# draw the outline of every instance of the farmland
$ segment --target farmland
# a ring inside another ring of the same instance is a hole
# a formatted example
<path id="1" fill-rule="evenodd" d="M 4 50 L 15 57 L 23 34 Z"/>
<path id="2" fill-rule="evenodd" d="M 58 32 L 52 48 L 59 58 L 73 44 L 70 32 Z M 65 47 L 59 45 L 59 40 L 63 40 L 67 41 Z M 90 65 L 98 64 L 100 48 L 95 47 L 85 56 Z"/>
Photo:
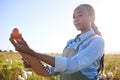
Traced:
<path id="1" fill-rule="evenodd" d="M 17 80 L 19 75 L 22 75 L 21 71 L 24 69 L 26 71 L 31 71 L 32 73 L 32 74 L 27 76 L 27 80 L 59 80 L 59 76 L 52 77 L 50 78 L 44 77 L 37 75 L 30 69 L 24 68 L 23 63 L 21 59 L 22 58 L 20 54 L 16 52 L 0 52 L 0 80 Z M 104 67 L 105 65 L 104 69 L 106 74 L 109 72 L 113 72 L 113 78 L 112 76 L 111 80 L 120 80 L 120 54 L 116 54 L 112 53 L 114 54 L 105 54 Z M 51 53 L 51 54 L 48 55 L 55 56 L 60 56 L 60 54 Z"/>

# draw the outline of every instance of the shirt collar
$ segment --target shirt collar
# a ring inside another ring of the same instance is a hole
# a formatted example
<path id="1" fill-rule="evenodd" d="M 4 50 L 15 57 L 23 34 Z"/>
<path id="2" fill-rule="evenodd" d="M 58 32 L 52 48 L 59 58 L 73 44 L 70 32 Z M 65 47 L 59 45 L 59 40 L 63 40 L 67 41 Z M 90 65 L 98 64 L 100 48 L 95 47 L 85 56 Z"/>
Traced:
<path id="1" fill-rule="evenodd" d="M 90 30 L 80 35 L 79 37 L 81 41 L 85 39 L 92 34 L 95 34 L 94 30 L 91 28 Z"/>

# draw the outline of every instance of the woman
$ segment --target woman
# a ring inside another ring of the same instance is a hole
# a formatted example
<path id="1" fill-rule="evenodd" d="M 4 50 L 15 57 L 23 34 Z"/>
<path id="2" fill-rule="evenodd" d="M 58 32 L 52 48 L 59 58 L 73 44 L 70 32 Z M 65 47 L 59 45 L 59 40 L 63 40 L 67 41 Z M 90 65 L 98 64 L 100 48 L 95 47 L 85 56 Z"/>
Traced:
<path id="1" fill-rule="evenodd" d="M 97 35 L 96 32 L 98 32 L 96 27 L 94 30 L 95 26 L 94 27 L 93 26 L 95 20 L 95 14 L 94 10 L 92 6 L 88 4 L 82 4 L 75 8 L 73 15 L 73 22 L 77 30 L 80 31 L 80 35 L 79 33 L 75 38 L 68 41 L 66 46 L 64 49 L 61 57 L 56 56 L 54 57 L 47 55 L 43 55 L 45 54 L 38 53 L 31 49 L 27 44 L 24 39 L 22 39 L 22 43 L 14 43 L 14 39 L 11 35 L 10 40 L 14 45 L 16 50 L 19 52 L 25 53 L 25 54 L 33 56 L 37 59 L 39 59 L 52 66 L 50 69 L 50 73 L 51 75 L 55 75 L 60 74 L 60 80 L 97 80 L 98 75 L 98 71 L 97 70 L 99 66 L 101 57 L 103 56 L 104 48 L 104 41 L 101 36 Z M 23 45 L 21 46 L 17 45 L 19 44 Z M 91 28 L 93 27 L 93 29 Z M 97 31 L 94 31 L 95 30 Z"/>

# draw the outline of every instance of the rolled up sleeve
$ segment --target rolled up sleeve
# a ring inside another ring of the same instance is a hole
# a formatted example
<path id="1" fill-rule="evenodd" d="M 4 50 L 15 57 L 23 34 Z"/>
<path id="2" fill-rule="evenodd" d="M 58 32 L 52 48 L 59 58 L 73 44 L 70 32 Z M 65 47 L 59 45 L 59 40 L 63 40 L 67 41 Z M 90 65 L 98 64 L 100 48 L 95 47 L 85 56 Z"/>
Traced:
<path id="1" fill-rule="evenodd" d="M 57 72 L 64 72 L 66 70 L 67 66 L 67 58 L 65 57 L 55 57 L 55 67 L 54 71 Z"/>

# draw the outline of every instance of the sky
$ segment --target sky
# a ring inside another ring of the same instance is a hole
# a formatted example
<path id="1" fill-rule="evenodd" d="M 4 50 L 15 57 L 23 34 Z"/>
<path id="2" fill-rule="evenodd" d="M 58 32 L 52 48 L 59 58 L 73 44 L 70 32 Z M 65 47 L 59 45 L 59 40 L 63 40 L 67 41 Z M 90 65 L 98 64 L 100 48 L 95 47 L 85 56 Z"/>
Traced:
<path id="1" fill-rule="evenodd" d="M 95 22 L 98 27 L 100 32 L 101 32 L 103 37 L 105 41 L 105 52 L 120 52 L 120 39 L 119 35 L 120 33 L 119 29 L 120 25 L 119 23 L 120 15 L 119 7 L 120 7 L 118 0 L 0 0 L 0 49 L 3 50 L 14 50 L 14 48 L 12 44 L 10 43 L 9 38 L 13 28 L 17 27 L 20 31 L 20 32 L 31 48 L 35 50 L 36 51 L 43 53 L 62 53 L 62 51 L 66 44 L 68 40 L 73 38 L 79 33 L 81 32 L 77 31 L 73 24 L 73 11 L 78 5 L 83 4 L 89 4 L 93 6 L 95 10 L 96 14 L 96 18 Z"/>

